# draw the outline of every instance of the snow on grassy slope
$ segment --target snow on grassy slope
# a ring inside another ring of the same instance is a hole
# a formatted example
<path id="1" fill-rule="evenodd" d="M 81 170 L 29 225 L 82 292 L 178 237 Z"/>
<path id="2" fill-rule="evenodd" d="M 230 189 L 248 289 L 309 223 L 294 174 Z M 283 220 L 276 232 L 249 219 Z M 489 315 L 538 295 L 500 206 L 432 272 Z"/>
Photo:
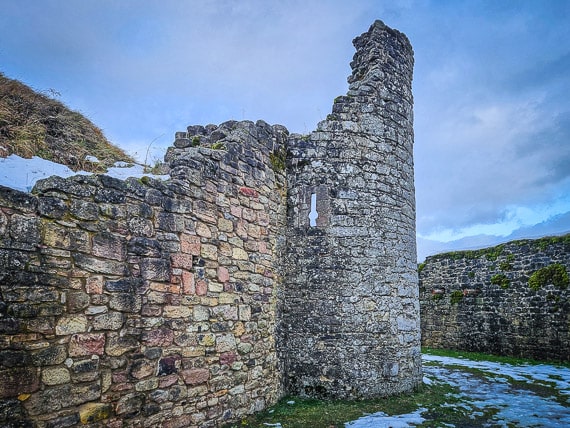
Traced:
<path id="1" fill-rule="evenodd" d="M 91 174 L 83 171 L 76 172 L 64 165 L 56 163 L 37 157 L 33 157 L 30 159 L 25 159 L 15 155 L 11 155 L 6 158 L 0 158 L 0 185 L 25 192 L 30 192 L 37 181 L 54 175 L 65 178 L 76 175 L 88 175 Z M 109 168 L 105 175 L 121 179 L 125 179 L 129 177 L 137 177 L 148 176 L 161 179 L 169 179 L 168 175 L 156 175 L 145 173 L 142 165 L 136 164 L 129 166 L 127 164 L 118 162 L 115 167 Z"/>

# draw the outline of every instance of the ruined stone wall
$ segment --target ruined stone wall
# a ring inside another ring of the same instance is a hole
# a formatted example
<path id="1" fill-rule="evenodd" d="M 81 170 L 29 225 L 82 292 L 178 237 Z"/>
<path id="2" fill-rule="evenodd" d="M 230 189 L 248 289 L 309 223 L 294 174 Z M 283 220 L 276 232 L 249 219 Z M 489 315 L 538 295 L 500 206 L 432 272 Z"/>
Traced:
<path id="1" fill-rule="evenodd" d="M 0 426 L 70 427 L 84 425 L 118 427 L 215 427 L 266 407 L 285 393 L 322 397 L 353 398 L 381 396 L 409 390 L 421 382 L 419 316 L 415 244 L 415 216 L 413 174 L 412 50 L 407 37 L 378 21 L 356 41 L 348 94 L 335 100 L 332 113 L 310 136 L 289 135 L 285 128 L 260 122 L 227 122 L 217 126 L 192 126 L 179 134 L 165 157 L 172 178 L 165 182 L 146 178 L 122 181 L 104 176 L 53 177 L 38 183 L 30 195 L 0 187 Z"/>
<path id="2" fill-rule="evenodd" d="M 422 346 L 454 349 L 540 359 L 570 360 L 570 310 L 568 278 L 564 279 L 563 271 L 570 272 L 570 235 L 563 237 L 516 241 L 488 249 L 451 253 L 428 257 L 425 264 L 420 265 L 420 291 Z"/>
<path id="3" fill-rule="evenodd" d="M 67 179 L 54 177 L 37 183 L 32 195 L 0 188 L 0 427 L 28 427 L 108 426 L 169 427 L 213 426 L 265 408 L 281 395 L 274 336 L 278 257 L 285 225 L 284 172 L 273 154 L 282 153 L 287 130 L 260 122 L 229 122 L 217 127 L 190 127 L 187 133 L 179 133 L 167 156 L 171 169 L 171 180 L 163 182 L 150 179 L 121 181 L 104 176 L 78 176 Z"/>
<path id="4" fill-rule="evenodd" d="M 292 394 L 321 397 L 352 398 L 379 396 L 410 390 L 421 382 L 419 314 L 415 238 L 415 202 L 413 176 L 413 102 L 411 88 L 413 65 L 413 53 L 407 37 L 377 21 L 370 30 L 353 41 L 357 51 L 353 59 L 348 94 L 335 99 L 332 114 L 309 136 L 292 136 L 288 164 L 288 215 L 286 269 L 280 300 L 279 344 L 285 390 Z"/>

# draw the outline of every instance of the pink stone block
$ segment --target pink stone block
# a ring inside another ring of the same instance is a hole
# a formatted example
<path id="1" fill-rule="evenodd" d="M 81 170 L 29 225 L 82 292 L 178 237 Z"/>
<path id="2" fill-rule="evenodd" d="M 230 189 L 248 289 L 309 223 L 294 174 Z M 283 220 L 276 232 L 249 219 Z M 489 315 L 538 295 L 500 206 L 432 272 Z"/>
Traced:
<path id="1" fill-rule="evenodd" d="M 201 244 L 200 241 L 200 237 L 193 235 L 183 234 L 180 238 L 181 252 L 184 253 L 194 255 L 200 255 Z"/>
<path id="2" fill-rule="evenodd" d="M 178 375 L 176 374 L 172 374 L 164 377 L 160 379 L 159 383 L 159 387 L 162 388 L 166 388 L 172 385 L 177 383 L 178 379 Z"/>
<path id="3" fill-rule="evenodd" d="M 192 295 L 196 293 L 196 288 L 194 274 L 190 272 L 184 271 L 182 274 L 182 285 L 183 293 L 187 295 Z"/>
<path id="4" fill-rule="evenodd" d="M 173 343 L 174 335 L 173 331 L 167 328 L 163 328 L 155 329 L 148 331 L 144 331 L 142 334 L 142 342 L 146 345 L 150 347 L 155 346 L 168 346 Z"/>
<path id="5" fill-rule="evenodd" d="M 69 344 L 69 355 L 72 356 L 99 355 L 103 355 L 105 343 L 105 333 L 86 333 L 84 334 L 76 334 L 71 337 Z"/>
<path id="6" fill-rule="evenodd" d="M 182 371 L 182 375 L 186 384 L 191 385 L 197 385 L 208 381 L 210 374 L 208 369 L 191 369 Z"/>
<path id="7" fill-rule="evenodd" d="M 227 352 L 222 354 L 221 354 L 219 358 L 220 360 L 220 364 L 226 365 L 230 365 L 234 363 L 237 359 L 237 355 L 233 352 Z"/>
<path id="8" fill-rule="evenodd" d="M 175 254 L 171 254 L 171 266 L 174 268 L 180 268 L 188 270 L 192 269 L 192 255 L 188 254 L 178 253 L 173 253 Z"/>
<path id="9" fill-rule="evenodd" d="M 226 267 L 220 266 L 217 271 L 218 280 L 223 283 L 227 282 L 230 278 L 228 269 Z"/>
<path id="10" fill-rule="evenodd" d="M 254 189 L 247 187 L 243 187 L 239 188 L 239 193 L 245 196 L 253 198 L 257 198 L 259 197 L 259 193 Z"/>
<path id="11" fill-rule="evenodd" d="M 103 277 L 101 276 L 92 276 L 88 278 L 87 277 L 86 285 L 86 289 L 87 293 L 92 294 L 102 294 L 103 290 Z"/>
<path id="12" fill-rule="evenodd" d="M 196 294 L 200 296 L 203 296 L 207 294 L 208 287 L 206 282 L 202 280 L 200 280 L 196 282 Z"/>

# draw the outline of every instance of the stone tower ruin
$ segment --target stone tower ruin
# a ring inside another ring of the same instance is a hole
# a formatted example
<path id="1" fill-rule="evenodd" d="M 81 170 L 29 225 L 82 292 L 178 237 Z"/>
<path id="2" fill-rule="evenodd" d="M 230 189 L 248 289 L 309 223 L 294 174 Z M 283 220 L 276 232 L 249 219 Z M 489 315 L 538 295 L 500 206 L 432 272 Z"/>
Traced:
<path id="1" fill-rule="evenodd" d="M 191 126 L 179 133 L 164 159 L 171 172 L 168 181 L 149 178 L 120 180 L 103 175 L 47 178 L 38 182 L 30 194 L 0 186 L 0 426 L 136 426 L 172 428 L 221 426 L 273 405 L 284 394 L 338 398 L 374 397 L 408 391 L 421 382 L 419 309 L 416 266 L 413 170 L 412 50 L 407 37 L 378 21 L 354 42 L 356 48 L 347 95 L 336 98 L 332 113 L 308 137 L 289 133 L 283 126 L 251 121 L 229 121 L 219 125 Z"/>
<path id="2" fill-rule="evenodd" d="M 289 146 L 287 241 L 284 282 L 281 292 L 280 355 L 283 365 L 284 389 L 294 395 L 343 398 L 382 396 L 412 389 L 421 379 L 419 310 L 416 265 L 414 180 L 413 173 L 413 100 L 411 87 L 413 68 L 413 51 L 406 36 L 376 21 L 367 32 L 353 40 L 357 51 L 352 62 L 348 93 L 335 99 L 332 113 L 308 137 L 292 136 Z"/>

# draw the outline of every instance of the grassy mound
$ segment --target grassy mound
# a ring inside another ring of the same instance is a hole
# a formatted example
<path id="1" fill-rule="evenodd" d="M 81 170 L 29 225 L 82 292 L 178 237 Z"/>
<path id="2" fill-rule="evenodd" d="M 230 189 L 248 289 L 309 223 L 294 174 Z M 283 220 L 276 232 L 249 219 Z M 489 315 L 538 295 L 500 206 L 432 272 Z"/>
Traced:
<path id="1" fill-rule="evenodd" d="M 0 73 L 0 156 L 4 157 L 15 154 L 24 158 L 39 157 L 66 165 L 75 171 L 82 170 L 93 172 L 103 172 L 117 161 L 133 162 L 133 159 L 122 150 L 109 142 L 98 127 L 81 114 L 71 110 L 62 103 L 44 94 L 39 93 L 17 80 L 11 79 Z M 100 162 L 92 162 L 85 159 L 88 155 L 96 157 Z"/>

